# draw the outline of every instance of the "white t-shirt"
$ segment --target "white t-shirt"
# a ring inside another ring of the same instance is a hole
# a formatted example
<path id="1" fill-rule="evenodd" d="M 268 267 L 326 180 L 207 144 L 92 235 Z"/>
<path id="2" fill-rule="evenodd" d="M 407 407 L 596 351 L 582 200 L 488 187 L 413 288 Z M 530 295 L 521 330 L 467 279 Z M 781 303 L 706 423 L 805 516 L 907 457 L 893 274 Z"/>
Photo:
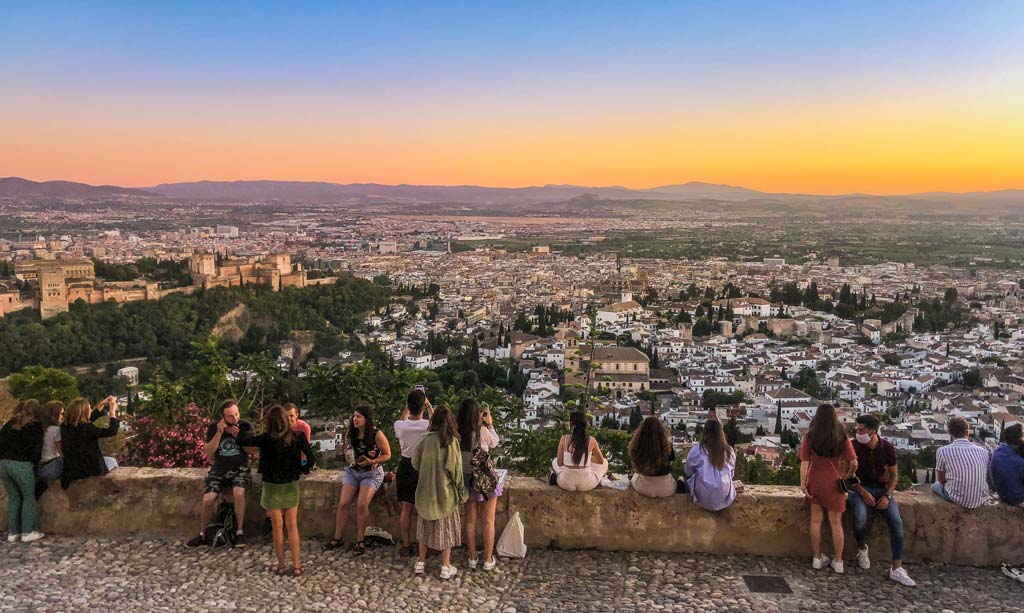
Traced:
<path id="1" fill-rule="evenodd" d="M 60 432 L 60 427 L 51 425 L 44 432 L 41 458 L 40 462 L 44 463 L 57 458 L 61 454 L 57 451 L 56 444 L 61 441 Z"/>
<path id="2" fill-rule="evenodd" d="M 400 444 L 402 457 L 411 459 L 414 455 L 416 450 L 429 428 L 429 420 L 423 419 L 417 420 L 397 420 L 394 425 L 395 432 Z"/>

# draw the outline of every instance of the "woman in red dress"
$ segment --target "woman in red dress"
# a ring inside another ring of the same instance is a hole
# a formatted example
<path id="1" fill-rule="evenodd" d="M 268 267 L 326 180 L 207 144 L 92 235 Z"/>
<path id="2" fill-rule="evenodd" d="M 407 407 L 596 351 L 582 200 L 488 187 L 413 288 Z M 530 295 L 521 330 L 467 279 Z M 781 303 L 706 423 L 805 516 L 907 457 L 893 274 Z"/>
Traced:
<path id="1" fill-rule="evenodd" d="M 837 417 L 835 409 L 832 405 L 824 404 L 819 407 L 801 444 L 798 456 L 801 461 L 801 488 L 810 507 L 810 538 L 814 558 L 811 565 L 817 570 L 830 565 L 834 572 L 840 574 L 844 572 L 843 564 L 844 532 L 841 518 L 846 506 L 846 495 L 840 486 L 840 481 L 855 473 L 857 466 L 856 455 L 848 435 Z M 821 526 L 825 511 L 829 521 L 834 549 L 834 561 L 821 553 Z"/>

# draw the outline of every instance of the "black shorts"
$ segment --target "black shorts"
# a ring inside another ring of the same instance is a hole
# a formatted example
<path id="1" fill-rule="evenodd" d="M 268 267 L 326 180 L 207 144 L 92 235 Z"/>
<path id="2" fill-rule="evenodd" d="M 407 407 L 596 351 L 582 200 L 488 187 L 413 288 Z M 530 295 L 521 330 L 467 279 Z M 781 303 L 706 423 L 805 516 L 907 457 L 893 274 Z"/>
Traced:
<path id="1" fill-rule="evenodd" d="M 411 459 L 402 456 L 396 472 L 397 497 L 399 502 L 415 504 L 415 499 L 418 482 L 418 473 L 413 467 Z"/>
<path id="2" fill-rule="evenodd" d="M 251 472 L 249 466 L 243 466 L 238 468 L 215 472 L 211 470 L 204 482 L 205 486 L 205 493 L 228 493 L 230 489 L 235 487 L 248 488 L 251 484 Z"/>

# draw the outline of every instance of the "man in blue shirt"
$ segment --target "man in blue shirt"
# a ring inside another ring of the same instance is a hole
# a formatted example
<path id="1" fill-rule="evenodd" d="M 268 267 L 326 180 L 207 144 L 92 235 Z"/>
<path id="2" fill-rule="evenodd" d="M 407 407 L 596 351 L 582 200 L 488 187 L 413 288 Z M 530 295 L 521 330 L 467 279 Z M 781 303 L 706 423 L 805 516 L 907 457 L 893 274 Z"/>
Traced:
<path id="1" fill-rule="evenodd" d="M 1024 458 L 1021 454 L 1024 435 L 1024 427 L 1019 424 L 1007 428 L 1003 431 L 1002 442 L 997 449 L 993 452 L 990 464 L 990 471 L 995 489 L 1002 501 L 1009 504 L 1020 506 L 1024 506 Z"/>

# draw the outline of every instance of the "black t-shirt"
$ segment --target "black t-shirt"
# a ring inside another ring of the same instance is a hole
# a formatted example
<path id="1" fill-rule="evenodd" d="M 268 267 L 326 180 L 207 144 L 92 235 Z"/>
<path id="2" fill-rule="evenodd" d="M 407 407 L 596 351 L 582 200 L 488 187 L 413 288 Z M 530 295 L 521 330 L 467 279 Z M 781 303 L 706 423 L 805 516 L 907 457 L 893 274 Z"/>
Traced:
<path id="1" fill-rule="evenodd" d="M 862 444 L 854 440 L 853 445 L 858 461 L 857 475 L 864 485 L 876 486 L 883 486 L 887 485 L 886 472 L 889 467 L 897 465 L 897 455 L 895 447 L 888 441 L 879 437 L 877 446 L 872 450 L 867 444 Z"/>
<path id="2" fill-rule="evenodd" d="M 237 469 L 248 464 L 248 456 L 245 450 L 238 443 L 237 438 L 244 438 L 253 434 L 253 427 L 251 423 L 246 421 L 241 421 L 237 424 L 239 429 L 238 437 L 232 436 L 225 430 L 222 434 L 219 444 L 214 456 L 214 460 L 211 472 L 224 472 Z M 217 421 L 208 426 L 205 440 L 208 444 L 217 434 Z"/>

